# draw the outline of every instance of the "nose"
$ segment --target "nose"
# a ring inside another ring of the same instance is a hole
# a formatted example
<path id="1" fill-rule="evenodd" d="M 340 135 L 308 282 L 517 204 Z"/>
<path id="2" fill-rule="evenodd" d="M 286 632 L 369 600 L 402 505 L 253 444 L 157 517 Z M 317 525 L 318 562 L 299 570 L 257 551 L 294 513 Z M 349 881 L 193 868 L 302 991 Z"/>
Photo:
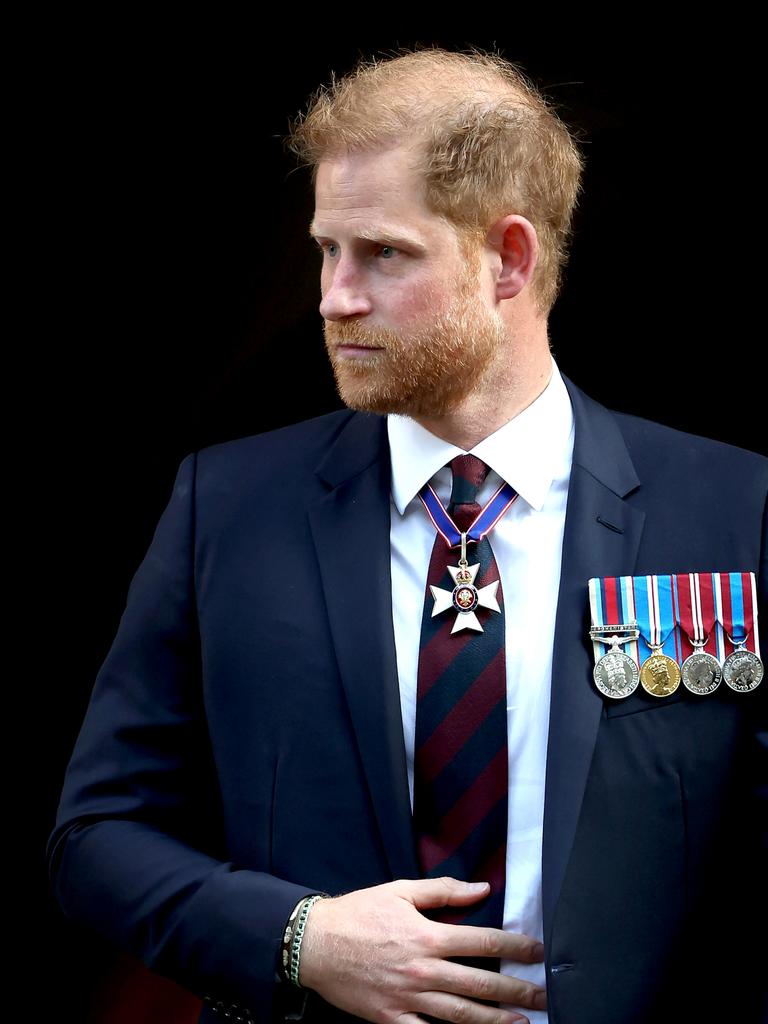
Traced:
<path id="1" fill-rule="evenodd" d="M 347 317 L 365 315 L 371 312 L 372 306 L 361 276 L 348 263 L 345 267 L 342 262 L 322 276 L 321 283 L 322 297 L 319 308 L 322 318 L 331 321 L 341 320 Z"/>

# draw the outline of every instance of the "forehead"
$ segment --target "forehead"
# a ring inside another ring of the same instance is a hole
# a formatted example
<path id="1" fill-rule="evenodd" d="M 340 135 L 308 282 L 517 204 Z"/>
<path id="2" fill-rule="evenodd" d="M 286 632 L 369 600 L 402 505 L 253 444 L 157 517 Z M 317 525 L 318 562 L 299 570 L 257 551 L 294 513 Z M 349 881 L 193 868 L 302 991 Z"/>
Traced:
<path id="1" fill-rule="evenodd" d="M 338 154 L 321 161 L 317 168 L 315 190 L 315 214 L 310 230 L 313 235 L 334 237 L 341 232 L 364 237 L 392 235 L 395 230 L 424 244 L 433 243 L 452 231 L 445 220 L 426 207 L 423 174 L 418 165 L 418 154 L 412 146 L 402 146 L 385 150 Z"/>

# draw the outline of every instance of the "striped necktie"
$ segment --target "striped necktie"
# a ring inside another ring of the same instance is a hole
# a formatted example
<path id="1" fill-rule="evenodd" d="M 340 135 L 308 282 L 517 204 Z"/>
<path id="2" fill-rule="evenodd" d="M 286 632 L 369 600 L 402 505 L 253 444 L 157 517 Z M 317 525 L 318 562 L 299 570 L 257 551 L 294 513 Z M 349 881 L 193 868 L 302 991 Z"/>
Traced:
<path id="1" fill-rule="evenodd" d="M 501 927 L 503 922 L 506 853 L 508 768 L 507 755 L 506 685 L 503 602 L 500 582 L 496 597 L 502 614 L 483 609 L 476 612 L 484 632 L 466 630 L 451 634 L 456 615 L 451 609 L 432 618 L 434 604 L 430 584 L 452 591 L 455 586 L 446 566 L 458 564 L 459 550 L 450 548 L 438 533 L 430 561 L 422 623 L 418 673 L 414 773 L 414 829 L 423 877 L 453 876 L 464 881 L 490 881 L 490 896 L 467 908 L 446 908 L 428 915 L 445 922 Z M 465 533 L 481 510 L 475 499 L 489 468 L 475 456 L 463 455 L 452 459 L 453 485 L 448 513 L 460 531 Z M 481 564 L 474 585 L 479 588 L 501 578 L 487 537 L 467 547 L 468 564 Z M 488 959 L 479 965 L 492 969 Z"/>

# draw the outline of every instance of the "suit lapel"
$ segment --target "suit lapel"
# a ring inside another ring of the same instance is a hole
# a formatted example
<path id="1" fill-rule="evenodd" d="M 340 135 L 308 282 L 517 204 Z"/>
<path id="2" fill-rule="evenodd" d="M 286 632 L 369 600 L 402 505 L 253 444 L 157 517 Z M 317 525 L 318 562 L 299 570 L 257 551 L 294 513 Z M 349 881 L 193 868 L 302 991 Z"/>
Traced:
<path id="1" fill-rule="evenodd" d="M 572 401 L 575 423 L 575 441 L 567 505 L 555 634 L 543 838 L 543 906 L 545 943 L 549 941 L 556 906 L 573 842 L 602 711 L 602 699 L 591 684 L 592 651 L 587 632 L 590 626 L 587 586 L 588 578 L 632 574 L 646 514 L 623 500 L 641 485 L 614 417 L 607 409 L 593 401 L 564 377 Z"/>
<path id="2" fill-rule="evenodd" d="M 321 573 L 333 641 L 360 755 L 393 878 L 419 877 L 413 837 L 392 614 L 390 554 L 390 464 L 385 417 L 357 414 L 350 417 L 316 472 L 331 490 L 308 512 Z"/>

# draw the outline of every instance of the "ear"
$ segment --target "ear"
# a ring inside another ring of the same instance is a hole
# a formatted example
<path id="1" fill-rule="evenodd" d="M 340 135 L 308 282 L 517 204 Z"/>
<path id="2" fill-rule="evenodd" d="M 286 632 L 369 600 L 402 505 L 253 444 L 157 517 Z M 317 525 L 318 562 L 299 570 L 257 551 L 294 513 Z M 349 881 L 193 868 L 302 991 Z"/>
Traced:
<path id="1" fill-rule="evenodd" d="M 539 245 L 536 230 L 526 218 L 516 214 L 510 214 L 498 220 L 490 229 L 487 236 L 487 244 L 494 254 L 496 266 L 495 284 L 497 301 L 516 297 L 530 281 L 538 261 Z"/>

